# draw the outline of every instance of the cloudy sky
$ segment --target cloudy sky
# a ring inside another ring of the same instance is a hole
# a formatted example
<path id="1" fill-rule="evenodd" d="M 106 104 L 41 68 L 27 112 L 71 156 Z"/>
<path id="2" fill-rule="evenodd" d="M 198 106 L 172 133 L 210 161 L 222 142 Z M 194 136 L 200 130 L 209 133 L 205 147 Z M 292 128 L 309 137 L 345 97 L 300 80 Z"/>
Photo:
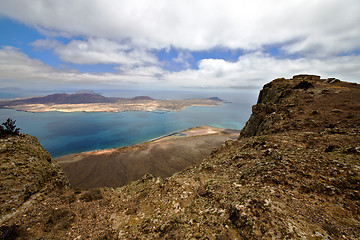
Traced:
<path id="1" fill-rule="evenodd" d="M 31 0 L 0 0 L 0 83 L 2 87 L 42 88 L 141 89 L 187 89 L 191 88 L 214 89 L 230 88 L 235 89 L 257 89 L 267 82 L 278 77 L 289 78 L 296 74 L 305 73 L 320 75 L 324 78 L 335 77 L 342 80 L 360 83 L 360 0 L 354 0 L 216 0 Z"/>

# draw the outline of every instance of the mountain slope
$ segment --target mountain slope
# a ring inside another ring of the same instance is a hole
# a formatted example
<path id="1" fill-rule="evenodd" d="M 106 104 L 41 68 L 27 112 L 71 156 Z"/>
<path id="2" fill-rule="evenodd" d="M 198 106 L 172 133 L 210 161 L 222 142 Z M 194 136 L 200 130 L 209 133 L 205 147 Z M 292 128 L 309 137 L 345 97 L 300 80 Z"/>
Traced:
<path id="1" fill-rule="evenodd" d="M 27 209 L 26 213 L 17 215 L 3 223 L 3 229 L 14 229 L 15 234 L 21 238 L 66 239 L 246 239 L 360 239 L 360 140 L 359 85 L 342 82 L 334 82 L 311 76 L 303 76 L 292 79 L 278 79 L 265 86 L 259 97 L 258 104 L 253 107 L 253 113 L 238 140 L 225 142 L 221 147 L 214 151 L 198 165 L 191 167 L 164 180 L 147 175 L 139 180 L 117 189 L 107 188 L 87 191 L 71 190 L 65 192 L 61 195 L 44 197 L 43 201 Z"/>

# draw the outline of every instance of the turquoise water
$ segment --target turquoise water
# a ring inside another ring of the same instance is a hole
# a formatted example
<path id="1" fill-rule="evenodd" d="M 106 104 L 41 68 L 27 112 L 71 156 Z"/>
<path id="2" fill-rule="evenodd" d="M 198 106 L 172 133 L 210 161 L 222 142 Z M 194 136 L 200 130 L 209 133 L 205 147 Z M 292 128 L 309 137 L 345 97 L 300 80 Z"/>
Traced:
<path id="1" fill-rule="evenodd" d="M 9 109 L 0 109 L 0 121 L 3 122 L 9 117 L 17 121 L 16 125 L 21 128 L 20 132 L 30 134 L 37 137 L 42 145 L 53 157 L 57 157 L 73 153 L 118 147 L 132 145 L 188 128 L 203 125 L 226 128 L 237 129 L 241 129 L 249 117 L 251 112 L 251 106 L 256 102 L 256 96 L 253 94 L 238 96 L 236 94 L 232 96 L 228 94 L 226 99 L 233 102 L 209 107 L 189 107 L 184 110 L 177 112 L 169 112 L 161 114 L 149 112 L 87 113 L 80 112 L 72 113 L 46 112 L 47 113 L 32 113 L 17 111 Z"/>

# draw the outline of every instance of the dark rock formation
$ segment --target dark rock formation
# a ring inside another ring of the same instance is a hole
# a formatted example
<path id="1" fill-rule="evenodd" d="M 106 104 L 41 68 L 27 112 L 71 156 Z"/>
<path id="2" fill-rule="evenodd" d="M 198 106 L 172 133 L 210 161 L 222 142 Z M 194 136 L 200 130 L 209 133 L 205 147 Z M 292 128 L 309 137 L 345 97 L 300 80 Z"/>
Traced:
<path id="1" fill-rule="evenodd" d="M 291 79 L 277 79 L 265 85 L 260 92 L 257 104 L 253 106 L 252 115 L 241 132 L 240 137 L 246 137 L 286 131 L 291 130 L 301 130 L 306 128 L 311 129 L 323 130 L 330 124 L 334 124 L 339 127 L 340 125 L 344 127 L 348 126 L 345 116 L 351 116 L 354 110 L 359 108 L 359 87 L 353 84 L 339 81 L 335 82 L 321 81 L 319 76 L 307 75 L 298 75 Z M 341 106 L 342 114 L 335 114 L 334 110 L 339 106 Z M 341 88 L 346 88 L 346 91 L 340 91 Z"/>

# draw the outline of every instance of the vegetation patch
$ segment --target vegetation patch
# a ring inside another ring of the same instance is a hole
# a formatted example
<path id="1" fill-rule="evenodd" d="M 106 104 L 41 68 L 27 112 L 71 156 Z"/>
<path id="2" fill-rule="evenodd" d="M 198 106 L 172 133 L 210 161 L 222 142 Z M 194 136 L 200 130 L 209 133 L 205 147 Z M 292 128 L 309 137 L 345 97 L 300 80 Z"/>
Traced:
<path id="1" fill-rule="evenodd" d="M 91 190 L 90 190 L 84 193 L 80 198 L 82 200 L 86 202 L 89 202 L 97 200 L 103 199 L 103 196 L 100 189 L 93 189 Z"/>

